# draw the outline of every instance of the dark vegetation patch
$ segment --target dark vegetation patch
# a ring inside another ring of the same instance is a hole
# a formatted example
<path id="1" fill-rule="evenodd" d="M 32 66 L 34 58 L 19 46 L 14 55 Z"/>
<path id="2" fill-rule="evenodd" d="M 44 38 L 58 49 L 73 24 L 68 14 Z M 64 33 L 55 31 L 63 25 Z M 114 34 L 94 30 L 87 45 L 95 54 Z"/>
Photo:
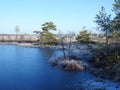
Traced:
<path id="1" fill-rule="evenodd" d="M 120 46 L 119 44 L 117 48 L 115 44 L 111 44 L 107 47 L 103 47 L 99 49 L 96 50 L 96 56 L 95 56 L 88 62 L 94 67 L 91 69 L 92 73 L 94 73 L 96 75 L 101 77 L 105 79 L 109 79 L 117 81 L 120 81 L 120 57 L 118 53 L 119 50 L 117 49 L 120 48 Z"/>

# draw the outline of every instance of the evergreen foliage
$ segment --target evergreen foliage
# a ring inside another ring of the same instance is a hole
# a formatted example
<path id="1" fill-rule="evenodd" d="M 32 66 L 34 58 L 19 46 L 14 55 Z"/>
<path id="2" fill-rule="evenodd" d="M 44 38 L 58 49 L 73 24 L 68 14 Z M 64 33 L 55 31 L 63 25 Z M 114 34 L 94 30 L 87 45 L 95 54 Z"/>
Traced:
<path id="1" fill-rule="evenodd" d="M 52 30 L 58 30 L 56 29 L 56 25 L 54 25 L 54 23 L 50 21 L 51 22 L 46 22 L 43 24 L 42 25 L 42 31 L 32 31 L 38 35 L 39 41 L 41 44 L 45 44 L 50 45 L 56 44 L 57 40 L 54 34 L 49 31 Z"/>
<path id="2" fill-rule="evenodd" d="M 78 42 L 84 42 L 85 43 L 90 41 L 90 33 L 86 30 L 82 31 L 81 31 L 77 37 L 78 38 L 76 38 Z"/>

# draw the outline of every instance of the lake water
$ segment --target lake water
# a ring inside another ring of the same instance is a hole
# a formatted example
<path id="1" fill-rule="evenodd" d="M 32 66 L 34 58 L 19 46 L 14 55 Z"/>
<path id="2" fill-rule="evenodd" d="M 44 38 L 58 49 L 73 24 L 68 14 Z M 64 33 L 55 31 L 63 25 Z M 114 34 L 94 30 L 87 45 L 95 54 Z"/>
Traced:
<path id="1" fill-rule="evenodd" d="M 92 75 L 88 74 L 89 73 L 82 71 L 84 72 L 68 71 L 64 70 L 54 67 L 52 67 L 49 63 L 49 61 L 50 57 L 54 56 L 58 57 L 56 56 L 62 55 L 62 51 L 54 49 L 50 49 L 46 48 L 47 49 L 39 48 L 35 48 L 23 47 L 12 45 L 0 45 L 0 90 L 71 90 L 75 88 L 73 86 L 80 81 L 92 78 Z"/>

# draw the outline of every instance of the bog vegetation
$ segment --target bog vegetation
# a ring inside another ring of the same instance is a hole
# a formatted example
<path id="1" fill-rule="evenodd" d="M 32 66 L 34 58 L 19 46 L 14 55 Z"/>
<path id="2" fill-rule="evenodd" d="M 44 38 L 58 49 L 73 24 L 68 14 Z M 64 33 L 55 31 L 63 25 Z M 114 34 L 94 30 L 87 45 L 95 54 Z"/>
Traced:
<path id="1" fill-rule="evenodd" d="M 119 72 L 120 68 L 120 0 L 114 0 L 113 9 L 111 10 L 115 13 L 115 17 L 113 18 L 111 18 L 111 15 L 107 13 L 104 7 L 101 7 L 101 9 L 95 17 L 95 19 L 94 21 L 97 25 L 100 31 L 103 32 L 103 37 L 105 37 L 105 43 L 98 43 L 97 41 L 96 45 L 98 46 L 97 48 L 93 48 L 93 51 L 96 53 L 90 61 L 90 63 L 94 66 L 92 67 L 98 68 L 99 74 L 99 76 L 101 72 L 102 74 L 102 76 L 105 78 L 104 76 L 103 73 L 112 74 L 111 78 L 115 77 L 115 80 L 120 80 Z M 64 56 L 63 60 L 64 60 L 66 59 L 66 56 L 67 58 L 67 62 L 69 58 L 70 60 L 70 54 L 68 58 L 68 56 L 65 55 L 65 44 L 64 40 L 65 38 L 63 34 L 61 34 L 61 37 L 57 38 L 56 37 L 53 33 L 50 32 L 50 30 L 57 30 L 56 25 L 52 22 L 45 22 L 42 26 L 41 31 L 33 31 L 38 35 L 39 39 L 40 40 L 38 40 L 40 44 L 49 45 L 53 45 L 60 44 L 62 47 L 63 52 Z M 93 34 L 89 32 L 85 27 L 76 37 L 77 43 L 87 43 L 87 44 L 92 42 L 90 38 L 91 34 L 92 36 Z M 68 48 L 70 51 L 71 43 L 71 39 L 70 37 L 70 42 L 68 43 L 69 48 Z M 52 61 L 52 64 L 56 64 L 55 62 L 59 63 L 56 61 Z M 98 36 L 100 35 L 94 34 L 94 36 Z M 61 57 L 60 59 L 62 59 Z M 61 61 L 63 62 L 65 61 Z M 73 61 L 73 58 L 72 59 Z"/>

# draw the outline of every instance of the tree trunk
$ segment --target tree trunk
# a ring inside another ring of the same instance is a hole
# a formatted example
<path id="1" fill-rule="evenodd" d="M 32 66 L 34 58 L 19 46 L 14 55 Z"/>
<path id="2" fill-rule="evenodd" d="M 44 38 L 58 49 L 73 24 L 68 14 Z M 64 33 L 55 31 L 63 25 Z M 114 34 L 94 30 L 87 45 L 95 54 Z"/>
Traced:
<path id="1" fill-rule="evenodd" d="M 119 48 L 118 47 L 118 43 L 119 41 L 117 37 L 116 48 L 117 49 L 116 52 L 117 61 L 119 59 L 118 52 Z"/>
<path id="2" fill-rule="evenodd" d="M 70 36 L 69 48 L 69 56 L 71 53 L 70 48 L 71 50 L 71 38 Z"/>
<path id="3" fill-rule="evenodd" d="M 65 49 L 63 39 L 62 41 L 62 46 L 63 52 L 63 56 L 64 60 L 66 55 L 65 54 Z"/>
<path id="4" fill-rule="evenodd" d="M 108 56 L 108 30 L 106 30 L 106 53 Z"/>

